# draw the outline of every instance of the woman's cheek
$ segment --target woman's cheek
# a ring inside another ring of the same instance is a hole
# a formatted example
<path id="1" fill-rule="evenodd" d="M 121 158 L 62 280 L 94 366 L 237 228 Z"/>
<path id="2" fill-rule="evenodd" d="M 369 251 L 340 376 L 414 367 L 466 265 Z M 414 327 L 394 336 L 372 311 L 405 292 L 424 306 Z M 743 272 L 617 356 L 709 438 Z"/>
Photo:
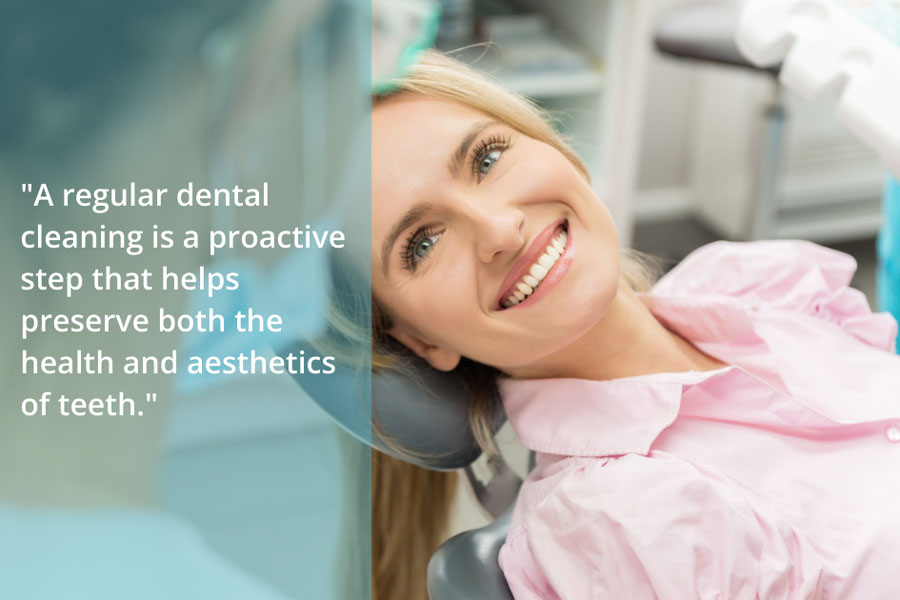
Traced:
<path id="1" fill-rule="evenodd" d="M 524 166 L 521 170 L 522 176 L 516 178 L 519 186 L 523 186 L 527 188 L 533 201 L 548 202 L 560 201 L 570 197 L 575 190 L 573 186 L 578 184 L 578 181 L 573 179 L 568 171 L 569 164 L 562 165 L 552 164 L 552 156 L 549 162 L 535 162 Z"/>

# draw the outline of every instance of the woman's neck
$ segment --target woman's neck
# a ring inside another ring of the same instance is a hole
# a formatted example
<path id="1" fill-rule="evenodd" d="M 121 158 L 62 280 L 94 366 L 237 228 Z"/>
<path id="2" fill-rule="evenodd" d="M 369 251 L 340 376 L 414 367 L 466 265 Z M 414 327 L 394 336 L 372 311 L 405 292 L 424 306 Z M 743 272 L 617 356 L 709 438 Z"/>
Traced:
<path id="1" fill-rule="evenodd" d="M 541 366 L 526 373 L 512 374 L 517 377 L 534 378 L 560 377 L 599 380 L 607 380 L 666 372 L 707 371 L 725 367 L 725 363 L 705 354 L 680 336 L 664 327 L 626 283 L 622 280 L 615 298 L 601 320 L 579 340 L 542 362 Z"/>

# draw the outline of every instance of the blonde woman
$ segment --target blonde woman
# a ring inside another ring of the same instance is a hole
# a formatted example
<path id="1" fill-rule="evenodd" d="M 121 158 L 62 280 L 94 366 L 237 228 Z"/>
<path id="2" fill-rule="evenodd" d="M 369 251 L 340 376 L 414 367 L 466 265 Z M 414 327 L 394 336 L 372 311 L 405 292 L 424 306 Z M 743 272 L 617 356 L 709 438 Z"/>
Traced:
<path id="1" fill-rule="evenodd" d="M 521 441 L 537 453 L 537 466 L 522 487 L 500 564 L 516 599 L 587 598 L 893 598 L 900 566 L 900 361 L 891 350 L 898 326 L 888 314 L 872 314 L 862 294 L 847 287 L 856 264 L 851 257 L 805 242 L 716 243 L 697 251 L 645 293 L 639 264 L 620 250 L 616 230 L 583 165 L 535 107 L 451 59 L 431 53 L 398 82 L 395 92 L 375 98 L 373 109 L 372 285 L 379 333 L 394 338 L 441 371 L 464 368 L 473 383 L 472 421 L 485 447 L 491 447 L 484 419 L 499 396 Z"/>

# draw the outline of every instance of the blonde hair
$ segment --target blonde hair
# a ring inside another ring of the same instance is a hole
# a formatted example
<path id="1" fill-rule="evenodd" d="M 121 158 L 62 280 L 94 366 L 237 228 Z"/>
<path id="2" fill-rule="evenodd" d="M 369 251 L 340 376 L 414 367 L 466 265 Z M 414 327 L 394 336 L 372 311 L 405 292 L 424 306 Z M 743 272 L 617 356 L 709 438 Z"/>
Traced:
<path id="1" fill-rule="evenodd" d="M 373 509 L 372 532 L 372 562 L 373 600 L 426 599 L 426 575 L 428 560 L 446 535 L 455 498 L 458 481 L 455 471 L 450 473 L 427 470 L 384 454 L 372 453 L 372 497 Z"/>
<path id="2" fill-rule="evenodd" d="M 565 139 L 554 127 L 554 118 L 546 111 L 530 100 L 514 93 L 489 76 L 436 51 L 422 52 L 419 62 L 401 77 L 392 81 L 393 91 L 373 96 L 373 109 L 383 100 L 405 94 L 413 93 L 458 103 L 480 111 L 514 128 L 527 136 L 550 145 L 560 151 L 589 181 L 590 177 L 587 168 Z"/>

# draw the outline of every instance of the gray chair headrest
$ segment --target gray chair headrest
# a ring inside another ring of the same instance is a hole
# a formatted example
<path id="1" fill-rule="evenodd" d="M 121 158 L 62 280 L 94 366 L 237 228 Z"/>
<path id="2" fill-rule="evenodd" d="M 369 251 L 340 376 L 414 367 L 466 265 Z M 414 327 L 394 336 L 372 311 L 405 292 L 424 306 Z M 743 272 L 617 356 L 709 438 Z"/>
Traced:
<path id="1" fill-rule="evenodd" d="M 336 372 L 330 375 L 294 375 L 295 379 L 311 398 L 341 426 L 359 440 L 381 451 L 426 468 L 436 470 L 453 470 L 470 465 L 482 453 L 470 429 L 468 417 L 469 394 L 458 372 L 439 372 L 410 352 L 398 349 L 403 368 L 375 373 L 358 371 L 351 365 L 338 362 Z M 493 420 L 493 431 L 497 430 L 506 419 L 499 405 Z M 301 343 L 298 348 L 314 354 L 311 346 Z M 372 416 L 374 412 L 378 424 L 373 428 Z M 371 389 L 371 406 L 367 405 Z"/>

